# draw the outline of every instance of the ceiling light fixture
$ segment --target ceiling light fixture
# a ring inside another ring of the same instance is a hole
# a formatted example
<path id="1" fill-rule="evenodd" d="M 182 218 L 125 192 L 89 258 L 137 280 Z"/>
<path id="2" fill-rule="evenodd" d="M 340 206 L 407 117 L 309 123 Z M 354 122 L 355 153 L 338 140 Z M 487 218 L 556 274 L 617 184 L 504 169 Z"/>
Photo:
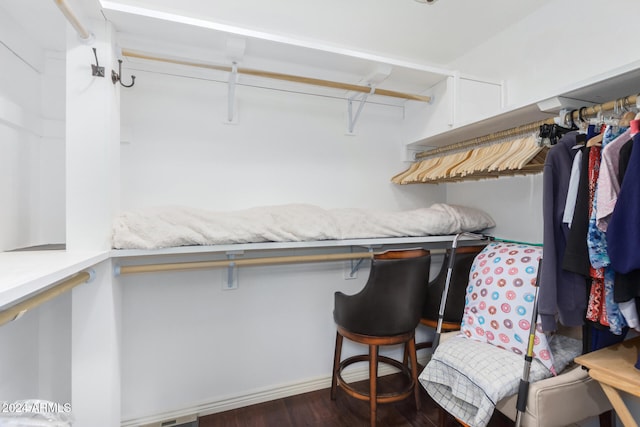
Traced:
<path id="1" fill-rule="evenodd" d="M 436 2 L 438 0 L 414 0 L 419 3 L 432 4 Z"/>

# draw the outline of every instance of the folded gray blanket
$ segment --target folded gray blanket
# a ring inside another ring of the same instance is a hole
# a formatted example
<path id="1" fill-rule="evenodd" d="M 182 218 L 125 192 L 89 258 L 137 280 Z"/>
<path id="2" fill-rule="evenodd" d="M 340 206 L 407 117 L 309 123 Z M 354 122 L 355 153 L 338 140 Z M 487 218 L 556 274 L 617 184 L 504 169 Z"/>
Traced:
<path id="1" fill-rule="evenodd" d="M 216 212 L 184 207 L 160 207 L 124 212 L 115 219 L 113 228 L 112 247 L 118 249 L 153 249 L 182 246 L 269 242 L 288 242 L 438 235 L 450 235 L 465 231 L 479 231 L 495 226 L 493 219 L 483 211 L 473 208 L 443 204 L 435 204 L 428 208 L 397 212 L 386 212 L 361 209 L 338 209 L 326 210 L 316 206 L 303 204 L 292 204 L 279 206 L 261 207 L 232 212 Z"/>

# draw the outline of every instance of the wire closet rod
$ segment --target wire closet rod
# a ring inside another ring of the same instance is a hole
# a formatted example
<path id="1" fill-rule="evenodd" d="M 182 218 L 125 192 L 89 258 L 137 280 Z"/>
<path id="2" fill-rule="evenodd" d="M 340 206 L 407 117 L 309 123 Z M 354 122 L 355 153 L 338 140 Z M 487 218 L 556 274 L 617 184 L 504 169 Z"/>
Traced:
<path id="1" fill-rule="evenodd" d="M 462 149 L 470 149 L 483 144 L 509 137 L 521 135 L 527 132 L 532 132 L 536 130 L 541 126 L 546 124 L 550 125 L 556 123 L 555 118 L 549 118 L 500 131 L 449 145 L 418 153 L 415 156 L 415 160 Z M 621 107 L 635 106 L 637 101 L 638 95 L 630 95 L 626 97 L 601 104 L 594 105 L 590 107 L 583 108 L 581 112 L 576 110 L 562 118 L 565 123 L 575 122 L 579 121 L 580 115 L 584 118 L 591 118 L 604 111 L 611 111 Z"/>
<path id="2" fill-rule="evenodd" d="M 74 288 L 75 287 L 88 281 L 92 278 L 92 274 L 85 271 L 77 274 L 38 294 L 8 308 L 4 310 L 0 311 L 0 326 L 1 326 L 22 316 L 25 312 L 38 306 Z"/>
<path id="3" fill-rule="evenodd" d="M 81 40 L 87 42 L 93 40 L 93 34 L 83 25 L 75 14 L 71 9 L 66 0 L 54 0 L 54 1 L 63 14 L 67 20 L 76 31 Z"/>
<path id="4" fill-rule="evenodd" d="M 198 269 L 240 266 L 256 266 L 297 263 L 312 262 L 340 261 L 345 260 L 370 259 L 373 258 L 373 252 L 357 252 L 359 253 L 308 255 L 271 257 L 244 259 L 233 259 L 213 261 L 200 261 L 175 263 L 153 264 L 120 266 L 116 267 L 116 273 L 121 275 L 128 274 L 152 272 L 179 271 Z"/>
<path id="5" fill-rule="evenodd" d="M 285 81 L 293 82 L 344 90 L 372 94 L 372 88 L 367 86 L 345 83 L 273 72 L 257 70 L 245 68 L 237 68 L 237 73 Z M 158 56 L 153 54 L 130 50 L 126 49 L 122 49 L 122 55 L 127 57 L 168 63 L 208 69 L 226 72 L 233 72 L 232 67 L 195 62 L 182 59 L 177 59 Z M 385 89 L 375 88 L 373 94 L 403 99 L 425 102 L 430 102 L 432 97 L 423 95 L 409 94 Z"/>

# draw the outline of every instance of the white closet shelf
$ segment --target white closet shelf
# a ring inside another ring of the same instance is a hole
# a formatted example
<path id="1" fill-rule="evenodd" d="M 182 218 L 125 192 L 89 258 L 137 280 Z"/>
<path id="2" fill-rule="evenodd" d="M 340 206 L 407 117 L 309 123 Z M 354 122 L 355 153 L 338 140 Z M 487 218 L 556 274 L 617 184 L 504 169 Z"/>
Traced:
<path id="1" fill-rule="evenodd" d="M 375 251 L 400 248 L 421 247 L 436 249 L 442 249 L 450 247 L 455 235 L 441 236 L 410 237 L 402 238 L 381 238 L 338 240 L 295 242 L 273 242 L 204 246 L 189 246 L 149 250 L 116 250 L 77 252 L 62 250 L 48 250 L 5 252 L 0 253 L 0 311 L 48 289 L 57 283 L 75 274 L 111 258 L 119 259 L 167 256 L 183 256 L 193 259 L 212 254 L 241 254 L 247 252 L 287 252 L 298 253 L 305 250 L 327 252 L 346 251 L 351 248 L 370 248 Z M 461 243 L 477 240 L 471 237 L 462 236 L 458 239 Z"/>
<path id="2" fill-rule="evenodd" d="M 438 133 L 408 144 L 407 147 L 414 151 L 428 150 L 432 148 L 445 146 L 479 136 L 494 133 L 506 129 L 515 127 L 525 123 L 547 119 L 554 116 L 554 113 L 546 113 L 539 110 L 536 104 L 530 104 L 506 109 L 493 115 L 480 119 L 476 121 L 457 126 L 449 130 Z"/>
<path id="3" fill-rule="evenodd" d="M 331 240 L 294 242 L 272 242 L 237 244 L 205 246 L 188 246 L 165 248 L 152 250 L 136 249 L 115 249 L 111 251 L 111 258 L 129 258 L 172 255 L 189 255 L 219 253 L 225 253 L 278 250 L 283 251 L 289 250 L 347 248 L 352 247 L 369 248 L 380 248 L 407 247 L 411 245 L 422 245 L 435 248 L 442 248 L 453 241 L 455 235 L 440 236 L 408 237 Z M 459 241 L 467 241 L 478 240 L 466 236 L 460 236 Z"/>
<path id="4" fill-rule="evenodd" d="M 0 252 L 0 308 L 5 308 L 47 289 L 55 283 L 81 271 L 97 264 L 109 258 L 109 251 L 72 252 L 63 250 L 45 250 L 43 251 L 9 252 Z"/>
<path id="5" fill-rule="evenodd" d="M 459 125 L 445 131 L 430 135 L 407 144 L 407 148 L 414 152 L 445 146 L 533 122 L 548 119 L 557 115 L 558 111 L 541 111 L 538 105 L 554 98 L 565 98 L 574 100 L 579 105 L 599 104 L 611 100 L 621 98 L 640 92 L 640 60 L 583 81 L 577 82 L 569 87 L 559 89 L 543 97 L 518 105 L 512 106 L 492 115 L 480 118 L 472 122 Z"/>
<path id="6" fill-rule="evenodd" d="M 454 70 L 355 50 L 316 41 L 245 29 L 204 19 L 128 5 L 115 1 L 101 0 L 104 16 L 113 23 L 118 33 L 118 43 L 123 50 L 147 52 L 156 56 L 230 67 L 235 60 L 240 67 L 278 74 L 295 75 L 312 79 L 321 79 L 352 84 L 366 85 L 371 78 L 378 89 L 422 95 L 439 82 L 454 74 Z M 131 68 L 154 71 L 180 70 L 179 73 L 190 76 L 219 75 L 221 71 L 202 70 L 176 65 L 160 64 L 129 57 L 124 64 Z M 316 95 L 336 95 L 336 89 L 306 87 L 298 91 L 299 84 L 272 80 L 263 86 L 275 89 L 294 89 L 298 92 Z M 236 53 L 228 44 L 229 39 L 246 41 L 246 49 Z M 264 82 L 264 78 L 252 76 L 242 76 L 239 83 L 254 84 L 258 81 Z M 401 99 L 391 100 L 384 98 L 384 103 L 401 106 L 406 100 Z M 343 89 L 339 94 L 349 96 L 350 92 Z M 375 75 L 384 80 L 375 83 Z M 381 73 L 381 68 L 390 73 Z"/>
<path id="7" fill-rule="evenodd" d="M 335 240 L 296 242 L 273 242 L 204 246 L 190 246 L 149 250 L 112 250 L 112 257 L 120 259 L 124 262 L 115 261 L 114 275 L 138 273 L 191 270 L 196 269 L 229 268 L 229 278 L 233 277 L 232 270 L 237 267 L 249 266 L 284 265 L 300 263 L 331 262 L 351 262 L 352 273 L 357 270 L 364 259 L 370 259 L 375 252 L 396 249 L 409 249 L 422 248 L 431 250 L 433 254 L 438 253 L 451 246 L 456 236 L 448 235 L 436 236 Z M 466 242 L 478 241 L 480 235 L 472 236 L 462 235 L 457 239 L 464 246 Z M 233 288 L 232 278 L 228 282 L 229 289 Z"/>

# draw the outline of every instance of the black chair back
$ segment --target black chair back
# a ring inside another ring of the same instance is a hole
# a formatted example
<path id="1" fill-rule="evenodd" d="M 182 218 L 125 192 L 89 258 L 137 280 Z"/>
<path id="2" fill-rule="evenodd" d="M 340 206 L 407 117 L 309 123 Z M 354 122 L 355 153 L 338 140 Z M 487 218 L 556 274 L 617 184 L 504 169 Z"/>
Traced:
<path id="1" fill-rule="evenodd" d="M 357 294 L 348 296 L 340 292 L 335 293 L 334 319 L 337 324 L 351 332 L 371 336 L 386 336 L 397 335 L 414 331 L 419 322 L 429 278 L 431 256 L 427 250 L 414 250 L 409 254 L 405 251 L 401 251 L 410 257 L 398 258 L 393 254 L 389 256 L 381 255 L 373 258 L 368 280 L 363 289 Z"/>

